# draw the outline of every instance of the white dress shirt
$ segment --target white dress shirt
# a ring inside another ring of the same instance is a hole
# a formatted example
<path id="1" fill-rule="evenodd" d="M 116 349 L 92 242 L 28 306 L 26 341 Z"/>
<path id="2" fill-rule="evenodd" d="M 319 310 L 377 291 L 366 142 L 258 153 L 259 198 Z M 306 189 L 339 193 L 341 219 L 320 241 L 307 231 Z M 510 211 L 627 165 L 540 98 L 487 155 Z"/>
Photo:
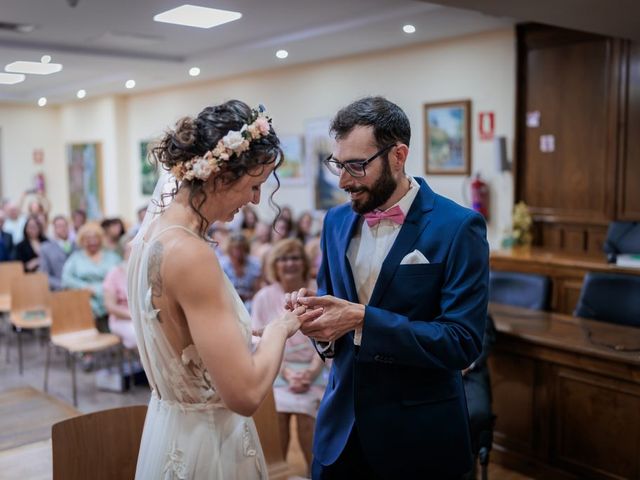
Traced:
<path id="1" fill-rule="evenodd" d="M 350 263 L 358 296 L 359 303 L 366 306 L 369 301 L 377 280 L 383 263 L 390 251 L 399 233 L 402 226 L 388 219 L 381 220 L 377 225 L 370 227 L 363 218 L 350 242 L 347 252 L 347 257 Z M 408 177 L 410 181 L 410 189 L 398 202 L 390 207 L 398 206 L 406 216 L 419 191 L 419 185 L 413 177 Z M 362 333 L 361 329 L 357 329 L 354 334 L 354 345 L 361 345 Z"/>

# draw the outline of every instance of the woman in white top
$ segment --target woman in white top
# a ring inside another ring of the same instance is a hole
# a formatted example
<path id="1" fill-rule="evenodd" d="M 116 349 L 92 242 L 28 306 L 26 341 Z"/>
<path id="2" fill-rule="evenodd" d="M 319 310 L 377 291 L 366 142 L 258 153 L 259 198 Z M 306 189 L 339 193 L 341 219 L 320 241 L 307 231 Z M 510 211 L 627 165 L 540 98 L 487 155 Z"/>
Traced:
<path id="1" fill-rule="evenodd" d="M 255 352 L 251 353 L 251 320 L 242 302 L 222 270 L 214 251 L 204 237 L 207 227 L 216 220 L 229 221 L 246 204 L 259 202 L 261 186 L 282 160 L 279 142 L 262 108 L 252 109 L 242 102 L 233 100 L 217 106 L 205 108 L 196 118 L 183 118 L 173 131 L 168 132 L 154 151 L 155 158 L 171 175 L 169 182 L 161 178 L 144 221 L 133 243 L 128 275 L 129 302 L 141 359 L 152 389 L 137 465 L 136 479 L 267 479 L 266 465 L 251 416 L 265 397 L 278 373 L 286 339 L 297 331 L 302 321 L 314 317 L 316 312 L 305 312 L 303 307 L 287 313 L 268 325 Z"/>

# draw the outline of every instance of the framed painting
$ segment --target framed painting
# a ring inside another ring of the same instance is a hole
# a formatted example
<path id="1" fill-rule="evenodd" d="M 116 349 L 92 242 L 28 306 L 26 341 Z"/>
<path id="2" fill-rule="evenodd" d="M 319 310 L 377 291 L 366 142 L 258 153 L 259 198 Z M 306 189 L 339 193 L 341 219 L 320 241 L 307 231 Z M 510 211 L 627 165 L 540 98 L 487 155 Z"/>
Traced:
<path id="1" fill-rule="evenodd" d="M 149 148 L 153 148 L 154 144 L 150 141 L 140 141 L 140 179 L 141 193 L 148 196 L 152 195 L 160 174 L 158 167 L 152 163 L 150 155 Z"/>
<path id="2" fill-rule="evenodd" d="M 300 135 L 280 135 L 281 147 L 284 154 L 284 161 L 277 171 L 278 177 L 283 185 L 301 185 L 307 183 L 307 171 L 304 150 L 304 138 Z"/>
<path id="3" fill-rule="evenodd" d="M 329 134 L 330 122 L 330 118 L 320 118 L 305 121 L 305 147 L 307 162 L 314 169 L 315 191 L 315 197 L 314 206 L 316 210 L 327 210 L 332 207 L 339 205 L 348 201 L 348 196 L 343 190 L 339 188 L 339 178 L 331 173 L 324 164 L 324 160 L 332 153 L 334 142 Z"/>
<path id="4" fill-rule="evenodd" d="M 87 144 L 72 144 L 67 146 L 67 154 L 69 181 L 70 207 L 72 211 L 79 209 L 85 210 L 89 219 L 100 219 L 103 214 L 103 192 L 101 146 L 99 143 L 89 143 Z"/>
<path id="5" fill-rule="evenodd" d="M 471 166 L 471 101 L 466 99 L 458 101 L 424 104 L 423 110 L 425 130 L 425 174 L 460 175 L 470 176 Z"/>

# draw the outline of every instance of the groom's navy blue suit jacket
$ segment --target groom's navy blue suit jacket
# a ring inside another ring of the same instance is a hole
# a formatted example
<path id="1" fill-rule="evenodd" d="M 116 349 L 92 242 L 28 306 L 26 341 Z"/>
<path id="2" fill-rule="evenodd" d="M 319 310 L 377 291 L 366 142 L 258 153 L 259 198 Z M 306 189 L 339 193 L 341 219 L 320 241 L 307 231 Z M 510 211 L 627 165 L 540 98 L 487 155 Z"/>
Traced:
<path id="1" fill-rule="evenodd" d="M 340 456 L 354 424 L 366 458 L 383 479 L 437 479 L 454 478 L 470 470 L 472 461 L 466 403 L 460 370 L 469 366 L 480 354 L 487 311 L 489 266 L 485 221 L 480 215 L 433 192 L 422 178 L 416 178 L 421 188 L 383 265 L 365 312 L 361 345 L 358 351 L 353 345 L 353 331 L 336 340 L 335 354 L 327 388 L 318 413 L 313 455 L 322 465 L 330 465 Z M 318 295 L 328 294 L 359 304 L 353 276 L 346 253 L 361 216 L 353 212 L 348 203 L 330 210 L 326 215 L 322 235 L 322 262 L 318 277 Z M 417 249 L 429 260 L 428 264 L 400 265 L 403 257 Z"/>

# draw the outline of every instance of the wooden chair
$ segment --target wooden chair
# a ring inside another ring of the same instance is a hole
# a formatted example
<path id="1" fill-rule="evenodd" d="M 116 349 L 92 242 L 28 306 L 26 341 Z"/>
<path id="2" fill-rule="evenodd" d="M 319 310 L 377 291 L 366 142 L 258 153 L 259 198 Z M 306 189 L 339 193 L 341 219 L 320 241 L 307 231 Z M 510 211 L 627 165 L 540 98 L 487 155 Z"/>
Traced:
<path id="1" fill-rule="evenodd" d="M 25 276 L 22 262 L 16 261 L 12 261 L 10 262 L 0 262 L 0 313 L 9 312 L 11 309 L 11 285 L 14 278 Z"/>
<path id="2" fill-rule="evenodd" d="M 14 276 L 11 282 L 11 301 L 10 322 L 16 330 L 18 347 L 19 363 L 19 373 L 23 374 L 22 331 L 27 330 L 35 330 L 51 327 L 50 294 L 47 275 L 43 273 L 32 273 L 27 275 Z M 9 342 L 7 348 L 7 360 L 9 357 Z"/>
<path id="3" fill-rule="evenodd" d="M 132 480 L 135 476 L 138 455 L 147 409 L 147 405 L 139 405 L 106 410 L 83 415 L 54 424 L 52 430 L 53 480 Z"/>
<path id="4" fill-rule="evenodd" d="M 268 468 L 268 476 L 270 480 L 286 480 L 289 476 L 290 470 L 282 450 L 280 436 L 279 425 L 275 405 L 275 401 L 272 388 L 269 393 L 253 417 L 259 435 L 260 441 L 265 457 Z"/>
<path id="5" fill-rule="evenodd" d="M 119 356 L 118 363 L 122 377 L 122 345 L 119 337 L 109 333 L 100 333 L 96 328 L 90 304 L 90 293 L 85 290 L 68 290 L 51 293 L 51 302 L 52 319 L 51 328 L 51 340 L 47 347 L 47 352 L 45 368 L 44 391 L 48 391 L 48 376 L 50 360 L 50 353 L 52 345 L 66 351 L 70 362 L 72 378 L 72 386 L 73 404 L 77 407 L 76 364 L 76 357 L 83 353 L 92 353 L 117 347 Z"/>

